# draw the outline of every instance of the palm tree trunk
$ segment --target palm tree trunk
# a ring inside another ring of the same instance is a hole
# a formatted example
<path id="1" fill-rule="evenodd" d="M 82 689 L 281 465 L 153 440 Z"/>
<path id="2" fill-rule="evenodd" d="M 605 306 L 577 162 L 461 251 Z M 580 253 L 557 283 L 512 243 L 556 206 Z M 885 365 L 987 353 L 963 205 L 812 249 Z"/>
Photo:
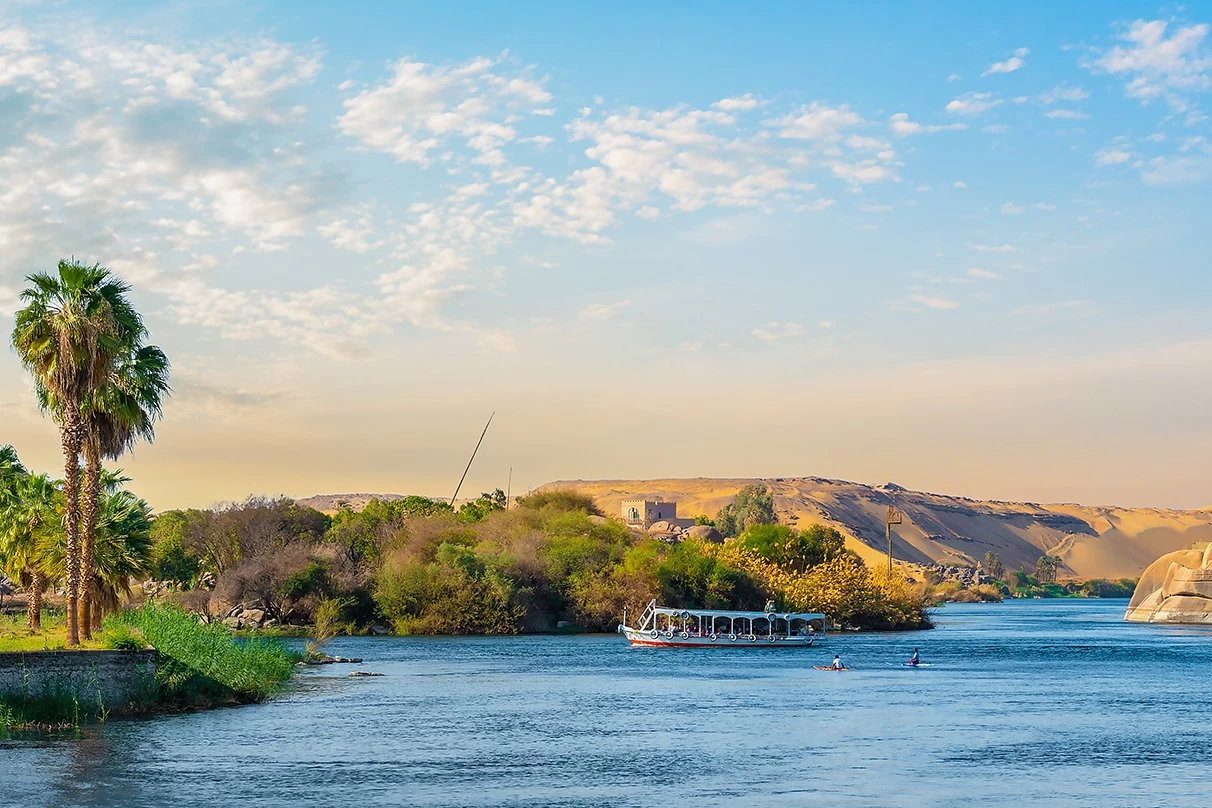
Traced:
<path id="1" fill-rule="evenodd" d="M 89 436 L 84 442 L 85 464 L 82 500 L 80 504 L 81 520 L 81 537 L 79 566 L 80 596 L 78 621 L 81 634 L 85 640 L 91 639 L 93 624 L 91 613 L 94 601 L 94 555 L 96 528 L 99 506 L 101 461 L 99 448 L 93 436 Z"/>
<path id="2" fill-rule="evenodd" d="M 43 589 L 45 585 L 43 576 L 41 572 L 34 570 L 31 575 L 31 582 L 28 590 L 27 603 L 28 628 L 32 632 L 40 631 L 41 627 L 40 621 Z"/>
<path id="3" fill-rule="evenodd" d="M 82 439 L 79 407 L 75 402 L 66 401 L 63 408 L 63 422 L 61 433 L 64 456 L 64 478 L 63 489 L 66 501 L 64 517 L 66 540 L 65 565 L 65 582 L 67 593 L 68 647 L 79 645 L 78 603 L 79 591 L 79 561 L 78 557 L 80 520 L 79 497 L 80 482 L 79 461 Z"/>

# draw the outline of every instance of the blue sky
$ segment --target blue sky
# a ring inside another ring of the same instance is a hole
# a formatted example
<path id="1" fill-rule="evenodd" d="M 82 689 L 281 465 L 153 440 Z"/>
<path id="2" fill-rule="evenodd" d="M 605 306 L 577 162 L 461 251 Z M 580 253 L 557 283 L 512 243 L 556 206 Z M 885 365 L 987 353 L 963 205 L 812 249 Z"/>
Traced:
<path id="1" fill-rule="evenodd" d="M 1212 503 L 1212 473 L 1205 471 L 1212 343 L 1209 338 L 1212 49 L 1211 4 L 886 4 L 869 8 L 807 4 L 586 4 L 30 3 L 0 4 L 0 311 L 11 312 L 24 275 L 66 254 L 105 263 L 132 281 L 155 336 L 176 362 L 175 395 L 158 442 L 125 463 L 157 505 L 202 504 L 249 493 L 370 490 L 441 493 L 457 479 L 462 456 L 489 410 L 500 412 L 470 486 L 500 486 L 511 465 L 521 488 L 562 477 L 820 474 L 988 497 L 1191 506 Z M 26 380 L 12 355 L 0 361 L 0 404 L 5 434 L 36 465 L 55 466 L 53 433 L 33 409 Z"/>

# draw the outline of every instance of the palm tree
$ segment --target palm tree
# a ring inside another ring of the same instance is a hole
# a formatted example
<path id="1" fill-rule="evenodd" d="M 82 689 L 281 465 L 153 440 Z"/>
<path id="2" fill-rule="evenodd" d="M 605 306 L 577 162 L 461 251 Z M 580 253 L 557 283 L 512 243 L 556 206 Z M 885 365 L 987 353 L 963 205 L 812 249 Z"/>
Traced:
<path id="1" fill-rule="evenodd" d="M 81 506 L 81 542 L 79 559 L 81 587 L 78 621 L 83 638 L 90 639 L 95 621 L 91 615 L 95 582 L 94 558 L 101 492 L 102 458 L 117 459 L 140 439 L 154 441 L 154 425 L 161 415 L 162 398 L 171 390 L 168 383 L 169 361 L 160 348 L 148 345 L 135 348 L 118 358 L 111 373 L 86 404 L 81 413 L 85 429 L 84 443 L 85 466 Z"/>
<path id="2" fill-rule="evenodd" d="M 16 486 L 16 500 L 5 512 L 4 518 L 0 522 L 0 562 L 14 579 L 28 592 L 27 612 L 29 631 L 40 631 L 42 595 L 51 577 L 47 572 L 45 551 L 63 531 L 57 530 L 62 523 L 63 498 L 58 483 L 44 474 L 27 474 L 20 478 Z"/>
<path id="3" fill-rule="evenodd" d="M 10 445 L 0 446 L 0 542 L 7 532 L 17 500 L 17 489 L 20 482 L 28 473 L 20 461 L 15 449 Z M 12 590 L 8 588 L 8 579 L 0 575 L 0 603 L 4 596 Z M 0 573 L 4 572 L 3 545 L 0 543 Z"/>
<path id="4" fill-rule="evenodd" d="M 79 644 L 77 608 L 80 588 L 79 549 L 80 519 L 79 496 L 79 459 L 84 437 L 82 410 L 111 374 L 116 360 L 140 342 L 145 333 L 141 317 L 127 299 L 129 286 L 98 265 L 89 266 L 73 261 L 59 261 L 56 274 L 36 273 L 26 277 L 31 285 L 20 294 L 25 306 L 17 312 L 11 341 L 25 367 L 33 374 L 37 383 L 49 393 L 57 408 L 52 412 L 59 425 L 64 458 L 65 533 L 66 549 L 65 576 L 68 604 L 68 646 Z"/>
<path id="5" fill-rule="evenodd" d="M 149 574 L 153 564 L 153 545 L 151 537 L 151 510 L 148 503 L 120 487 L 130 480 L 117 472 L 102 471 L 98 478 L 101 491 L 97 527 L 94 564 L 90 583 L 94 592 L 94 608 L 89 615 L 94 627 L 99 627 L 103 611 L 117 609 L 121 595 L 129 595 L 132 581 Z M 64 576 L 67 570 L 66 539 L 61 531 L 39 544 L 38 563 L 51 576 Z"/>
<path id="6" fill-rule="evenodd" d="M 118 610 L 121 596 L 130 596 L 132 580 L 149 576 L 154 563 L 153 541 L 151 535 L 152 513 L 149 504 L 126 489 L 106 493 L 102 496 L 97 525 L 95 567 L 92 584 L 94 602 L 90 617 L 93 628 L 99 628 L 103 613 Z"/>

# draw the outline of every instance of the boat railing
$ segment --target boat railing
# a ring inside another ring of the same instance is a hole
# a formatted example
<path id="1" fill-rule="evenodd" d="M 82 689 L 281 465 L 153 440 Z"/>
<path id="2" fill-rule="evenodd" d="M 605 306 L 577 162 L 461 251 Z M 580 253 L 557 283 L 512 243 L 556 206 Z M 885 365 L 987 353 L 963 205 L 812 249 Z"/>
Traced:
<path id="1" fill-rule="evenodd" d="M 635 628 L 642 631 L 647 625 L 648 621 L 653 618 L 657 608 L 657 599 L 652 599 L 647 606 L 635 624 Z"/>

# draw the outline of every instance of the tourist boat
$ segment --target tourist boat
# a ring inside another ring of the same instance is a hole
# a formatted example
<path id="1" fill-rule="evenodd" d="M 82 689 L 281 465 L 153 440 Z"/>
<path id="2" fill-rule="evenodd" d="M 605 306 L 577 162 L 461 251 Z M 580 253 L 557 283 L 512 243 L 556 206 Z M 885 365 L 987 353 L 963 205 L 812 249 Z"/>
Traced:
<path id="1" fill-rule="evenodd" d="M 648 605 L 634 627 L 628 625 L 626 610 L 618 630 L 634 646 L 699 647 L 808 647 L 820 641 L 828 624 L 826 615 L 818 613 L 797 613 L 775 612 L 770 604 L 767 611 L 732 611 L 705 609 L 678 609 L 658 606 L 655 598 Z"/>

